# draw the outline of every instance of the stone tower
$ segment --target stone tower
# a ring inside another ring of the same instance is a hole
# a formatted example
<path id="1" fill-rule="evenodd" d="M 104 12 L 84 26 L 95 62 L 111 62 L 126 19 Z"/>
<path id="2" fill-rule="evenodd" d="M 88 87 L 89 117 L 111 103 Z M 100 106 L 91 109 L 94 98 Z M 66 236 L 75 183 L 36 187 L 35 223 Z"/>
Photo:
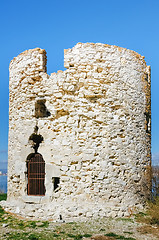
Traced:
<path id="1" fill-rule="evenodd" d="M 151 155 L 151 121 L 150 80 L 150 67 L 145 64 L 144 57 L 131 50 L 99 43 L 78 43 L 75 47 L 64 51 L 64 65 L 67 69 L 50 75 L 46 74 L 46 51 L 38 48 L 24 52 L 12 60 L 10 66 L 9 144 L 8 175 L 8 199 L 5 207 L 23 216 L 35 216 L 56 219 L 61 215 L 64 220 L 70 217 L 77 218 L 107 216 L 127 216 L 133 212 L 142 208 L 151 191 L 150 177 Z"/>

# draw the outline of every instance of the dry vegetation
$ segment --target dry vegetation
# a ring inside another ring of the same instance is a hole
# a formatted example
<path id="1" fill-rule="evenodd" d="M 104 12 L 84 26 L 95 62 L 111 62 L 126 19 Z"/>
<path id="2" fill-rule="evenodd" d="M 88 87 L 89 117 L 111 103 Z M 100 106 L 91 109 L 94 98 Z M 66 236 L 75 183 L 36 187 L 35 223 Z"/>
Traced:
<path id="1" fill-rule="evenodd" d="M 159 166 L 152 166 L 152 200 L 148 202 L 148 207 L 146 213 L 140 213 L 136 215 L 136 220 L 146 224 L 143 226 L 138 228 L 139 231 L 143 234 L 152 234 L 157 237 L 158 240 L 159 238 Z"/>
<path id="2" fill-rule="evenodd" d="M 159 166 L 152 166 L 152 191 L 153 197 L 155 197 L 159 196 Z"/>

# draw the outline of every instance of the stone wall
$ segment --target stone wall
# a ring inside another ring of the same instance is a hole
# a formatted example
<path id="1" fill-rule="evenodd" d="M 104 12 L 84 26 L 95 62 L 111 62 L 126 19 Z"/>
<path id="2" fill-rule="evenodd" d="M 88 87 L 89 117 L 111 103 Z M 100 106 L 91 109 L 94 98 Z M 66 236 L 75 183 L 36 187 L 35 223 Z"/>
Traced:
<path id="1" fill-rule="evenodd" d="M 150 68 L 146 64 L 142 56 L 130 50 L 105 44 L 79 43 L 74 47 L 64 51 L 64 65 L 68 70 L 55 72 L 49 76 L 46 72 L 46 51 L 38 48 L 24 52 L 12 60 L 10 66 L 10 102 L 8 180 L 8 203 L 19 201 L 23 206 L 23 212 L 18 210 L 19 214 L 30 216 L 27 211 L 28 205 L 34 209 L 30 215 L 34 216 L 37 208 L 37 215 L 57 219 L 61 214 L 63 218 L 71 217 L 126 216 L 143 207 L 146 199 L 150 196 L 151 185 L 150 183 L 151 137 Z M 40 135 L 44 138 L 37 151 L 43 156 L 46 166 L 45 186 L 46 192 L 44 197 L 38 197 L 27 196 L 27 169 L 26 160 L 30 153 L 34 153 L 33 144 L 29 137 L 34 133 Z M 60 183 L 56 191 L 52 180 L 56 177 L 60 178 Z M 41 103 L 43 107 L 43 113 L 38 108 Z"/>

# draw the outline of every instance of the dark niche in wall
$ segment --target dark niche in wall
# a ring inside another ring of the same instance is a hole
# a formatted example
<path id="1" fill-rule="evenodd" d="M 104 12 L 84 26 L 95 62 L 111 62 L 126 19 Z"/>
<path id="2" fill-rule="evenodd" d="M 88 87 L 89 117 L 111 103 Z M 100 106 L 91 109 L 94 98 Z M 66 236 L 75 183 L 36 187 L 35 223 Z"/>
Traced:
<path id="1" fill-rule="evenodd" d="M 151 117 L 150 113 L 148 112 L 143 113 L 145 114 L 146 118 L 146 133 L 151 133 L 150 125 Z"/>
<path id="2" fill-rule="evenodd" d="M 58 177 L 53 177 L 52 179 L 53 185 L 53 187 L 54 191 L 58 191 L 59 190 L 60 178 Z"/>
<path id="3" fill-rule="evenodd" d="M 51 114 L 48 110 L 46 106 L 45 105 L 46 100 L 44 99 L 39 99 L 41 100 L 37 100 L 35 104 L 35 117 L 38 118 L 49 117 Z"/>

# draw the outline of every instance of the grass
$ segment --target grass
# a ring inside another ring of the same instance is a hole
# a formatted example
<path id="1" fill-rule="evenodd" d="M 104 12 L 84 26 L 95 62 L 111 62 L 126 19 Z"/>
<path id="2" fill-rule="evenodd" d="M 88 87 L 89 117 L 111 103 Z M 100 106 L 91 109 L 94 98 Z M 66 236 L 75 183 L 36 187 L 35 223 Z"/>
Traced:
<path id="1" fill-rule="evenodd" d="M 82 234 L 77 234 L 63 233 L 63 234 L 51 232 L 43 232 L 37 233 L 39 232 L 34 233 L 22 232 L 13 232 L 9 234 L 7 234 L 6 239 L 8 240 L 12 239 L 13 240 L 28 240 L 26 239 L 33 240 L 48 240 L 61 239 L 59 240 L 64 239 L 62 240 L 67 239 L 79 240 L 82 239 L 84 237 L 89 237 L 93 236 L 89 234 L 80 235 Z"/>
<path id="2" fill-rule="evenodd" d="M 146 212 L 147 213 L 139 212 L 139 213 L 135 215 L 137 221 L 142 222 L 148 224 L 154 225 L 154 224 L 158 226 L 159 226 L 159 197 L 156 197 L 154 201 L 149 201 L 148 204 L 148 208 Z"/>
<path id="3" fill-rule="evenodd" d="M 2 236 L 1 234 L 2 239 L 9 240 L 47 240 L 53 240 L 57 239 L 62 240 L 70 239 L 75 240 L 80 240 L 84 238 L 84 237 L 88 238 L 92 236 L 94 234 L 99 234 L 99 232 L 101 232 L 106 236 L 114 237 L 114 239 L 132 240 L 136 240 L 133 238 L 127 237 L 113 233 L 111 233 L 105 234 L 107 230 L 107 229 L 101 227 L 100 221 L 95 221 L 99 228 L 92 229 L 91 223 L 87 226 L 85 222 L 81 223 L 71 222 L 67 223 L 57 224 L 52 228 L 50 230 L 50 223 L 47 221 L 32 221 L 20 220 L 7 213 L 1 208 L 0 209 L 0 226 L 2 226 L 2 224 L 6 224 L 6 229 L 10 229 L 5 234 L 5 230 Z M 89 225 L 89 230 L 88 228 Z"/>
<path id="4" fill-rule="evenodd" d="M 63 239 L 63 240 L 68 239 L 79 240 L 84 238 L 82 237 L 86 237 L 87 238 L 93 236 L 90 234 L 85 234 L 83 235 L 79 234 L 75 235 L 73 234 L 65 233 L 65 235 L 63 235 L 55 233 L 50 234 L 36 233 L 37 234 L 33 233 L 30 234 L 26 233 L 22 233 L 18 232 L 20 233 L 14 233 L 8 234 L 7 238 L 5 239 L 10 240 L 10 239 L 15 240 L 21 240 L 21 239 L 25 240 L 29 239 L 30 240 L 49 240 L 59 239 L 59 240 Z M 118 235 L 114 233 L 108 233 L 103 236 L 112 237 L 115 239 L 128 240 L 136 240 L 135 238 L 127 237 L 121 236 L 123 235 Z"/>
<path id="5" fill-rule="evenodd" d="M 129 234 L 134 234 L 132 232 L 124 231 L 124 233 Z"/>
<path id="6" fill-rule="evenodd" d="M 132 222 L 133 224 L 134 220 L 131 218 L 117 218 L 117 221 Z"/>
<path id="7" fill-rule="evenodd" d="M 159 197 L 156 197 L 154 202 L 149 202 L 149 207 L 148 212 L 147 212 L 150 217 L 150 224 L 157 224 L 159 227 Z"/>
<path id="8" fill-rule="evenodd" d="M 0 217 L 2 217 L 5 213 L 5 212 L 0 205 Z"/>
<path id="9" fill-rule="evenodd" d="M 159 197 L 156 197 L 153 201 L 149 201 L 148 204 L 148 208 L 146 212 L 145 213 L 141 212 L 135 215 L 136 221 L 143 223 L 145 223 L 145 225 L 138 228 L 138 231 L 143 234 L 151 234 L 159 238 Z"/>
<path id="10" fill-rule="evenodd" d="M 104 236 L 113 237 L 115 239 L 129 240 L 137 240 L 135 238 L 127 237 L 120 235 L 114 234 L 116 233 L 107 233 L 109 234 L 105 234 Z"/>
<path id="11" fill-rule="evenodd" d="M 32 229 L 39 228 L 47 228 L 49 226 L 49 222 L 47 221 L 37 222 L 39 221 L 30 221 L 20 220 L 7 213 L 3 210 L 1 206 L 0 207 L 0 223 L 2 223 L 7 224 L 10 228 L 24 230 L 28 228 Z M 0 194 L 0 201 L 8 199 L 7 198 L 7 194 Z"/>
<path id="12" fill-rule="evenodd" d="M 9 233 L 7 237 L 6 235 L 7 239 L 8 240 L 23 240 L 21 239 L 26 240 L 38 240 L 39 238 L 40 237 L 36 234 L 21 233 L 10 233 L 10 235 Z"/>

